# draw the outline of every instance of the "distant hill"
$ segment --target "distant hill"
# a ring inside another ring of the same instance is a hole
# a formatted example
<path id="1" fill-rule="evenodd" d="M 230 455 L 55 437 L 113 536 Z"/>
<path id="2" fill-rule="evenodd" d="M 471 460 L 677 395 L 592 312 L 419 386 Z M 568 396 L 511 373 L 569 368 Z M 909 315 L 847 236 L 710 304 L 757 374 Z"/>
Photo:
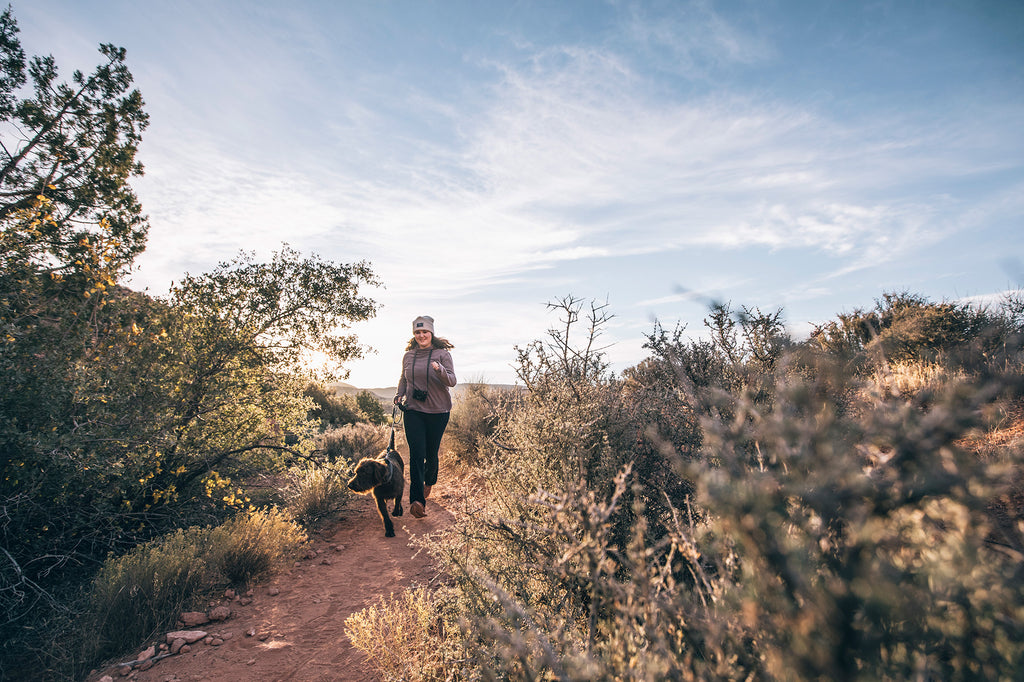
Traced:
<path id="1" fill-rule="evenodd" d="M 374 388 L 360 388 L 344 382 L 338 382 L 327 386 L 339 394 L 344 394 L 355 395 L 367 390 L 386 403 L 391 403 L 397 391 L 397 386 Z M 459 383 L 452 390 L 453 395 L 457 395 L 472 386 L 479 385 L 472 383 Z M 492 388 L 508 390 L 517 388 L 517 385 L 507 384 L 486 384 Z"/>

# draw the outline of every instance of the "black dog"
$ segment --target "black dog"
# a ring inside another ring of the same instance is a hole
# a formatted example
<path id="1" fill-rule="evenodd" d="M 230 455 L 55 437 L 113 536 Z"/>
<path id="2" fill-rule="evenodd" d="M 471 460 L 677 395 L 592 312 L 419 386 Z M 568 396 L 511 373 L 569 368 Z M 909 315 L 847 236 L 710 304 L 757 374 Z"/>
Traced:
<path id="1" fill-rule="evenodd" d="M 394 498 L 393 516 L 403 516 L 402 499 L 404 484 L 404 461 L 398 452 L 391 446 L 377 458 L 363 458 L 356 466 L 355 475 L 347 484 L 349 489 L 360 494 L 365 494 L 371 491 L 376 501 L 378 510 L 384 525 L 386 537 L 395 537 L 394 527 L 387 510 L 386 501 Z"/>

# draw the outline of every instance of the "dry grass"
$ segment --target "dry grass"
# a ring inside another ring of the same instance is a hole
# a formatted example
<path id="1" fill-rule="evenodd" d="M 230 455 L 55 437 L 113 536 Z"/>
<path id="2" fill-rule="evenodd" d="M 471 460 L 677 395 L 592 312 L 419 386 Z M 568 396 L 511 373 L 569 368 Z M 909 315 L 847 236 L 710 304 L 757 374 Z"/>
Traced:
<path id="1" fill-rule="evenodd" d="M 868 382 L 867 389 L 881 395 L 909 397 L 925 389 L 938 387 L 949 381 L 963 379 L 965 375 L 960 371 L 952 371 L 938 363 L 918 361 L 893 362 L 876 371 L 874 375 Z"/>

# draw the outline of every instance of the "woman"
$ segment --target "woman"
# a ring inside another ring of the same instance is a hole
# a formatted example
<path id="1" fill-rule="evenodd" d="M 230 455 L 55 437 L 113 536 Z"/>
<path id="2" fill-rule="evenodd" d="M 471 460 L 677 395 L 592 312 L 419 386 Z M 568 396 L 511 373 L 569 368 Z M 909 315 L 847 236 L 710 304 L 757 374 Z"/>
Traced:
<path id="1" fill-rule="evenodd" d="M 454 346 L 446 339 L 434 336 L 434 319 L 428 316 L 419 316 L 413 322 L 413 337 L 408 343 L 402 364 L 402 372 L 394 402 L 398 406 L 404 398 L 404 429 L 409 448 L 410 496 L 410 513 L 418 519 L 426 515 L 425 506 L 432 487 L 437 482 L 439 446 L 449 419 L 452 403 L 449 388 L 457 384 L 450 350 Z"/>

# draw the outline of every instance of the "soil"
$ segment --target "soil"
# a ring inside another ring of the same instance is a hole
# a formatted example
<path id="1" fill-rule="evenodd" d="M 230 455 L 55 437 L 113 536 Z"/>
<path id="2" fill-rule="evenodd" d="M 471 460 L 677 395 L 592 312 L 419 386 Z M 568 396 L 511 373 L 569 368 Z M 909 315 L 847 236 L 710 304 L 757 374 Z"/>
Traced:
<path id="1" fill-rule="evenodd" d="M 439 575 L 427 556 L 409 543 L 411 538 L 443 529 L 453 523 L 454 515 L 444 507 L 452 494 L 437 489 L 428 502 L 426 518 L 416 519 L 409 513 L 406 493 L 405 515 L 394 519 L 396 537 L 386 538 L 372 497 L 355 496 L 337 521 L 321 529 L 313 539 L 313 555 L 295 563 L 294 568 L 252 588 L 252 603 L 222 600 L 211 605 L 229 604 L 233 614 L 227 621 L 191 628 L 230 637 L 218 646 L 196 643 L 189 652 L 163 658 L 147 671 L 134 670 L 128 679 L 144 682 L 183 682 L 192 681 L 245 682 L 296 681 L 369 682 L 378 680 L 363 653 L 353 647 L 344 632 L 345 618 L 412 584 L 432 584 Z M 87 678 L 94 682 L 105 674 L 121 680 L 116 664 Z"/>

